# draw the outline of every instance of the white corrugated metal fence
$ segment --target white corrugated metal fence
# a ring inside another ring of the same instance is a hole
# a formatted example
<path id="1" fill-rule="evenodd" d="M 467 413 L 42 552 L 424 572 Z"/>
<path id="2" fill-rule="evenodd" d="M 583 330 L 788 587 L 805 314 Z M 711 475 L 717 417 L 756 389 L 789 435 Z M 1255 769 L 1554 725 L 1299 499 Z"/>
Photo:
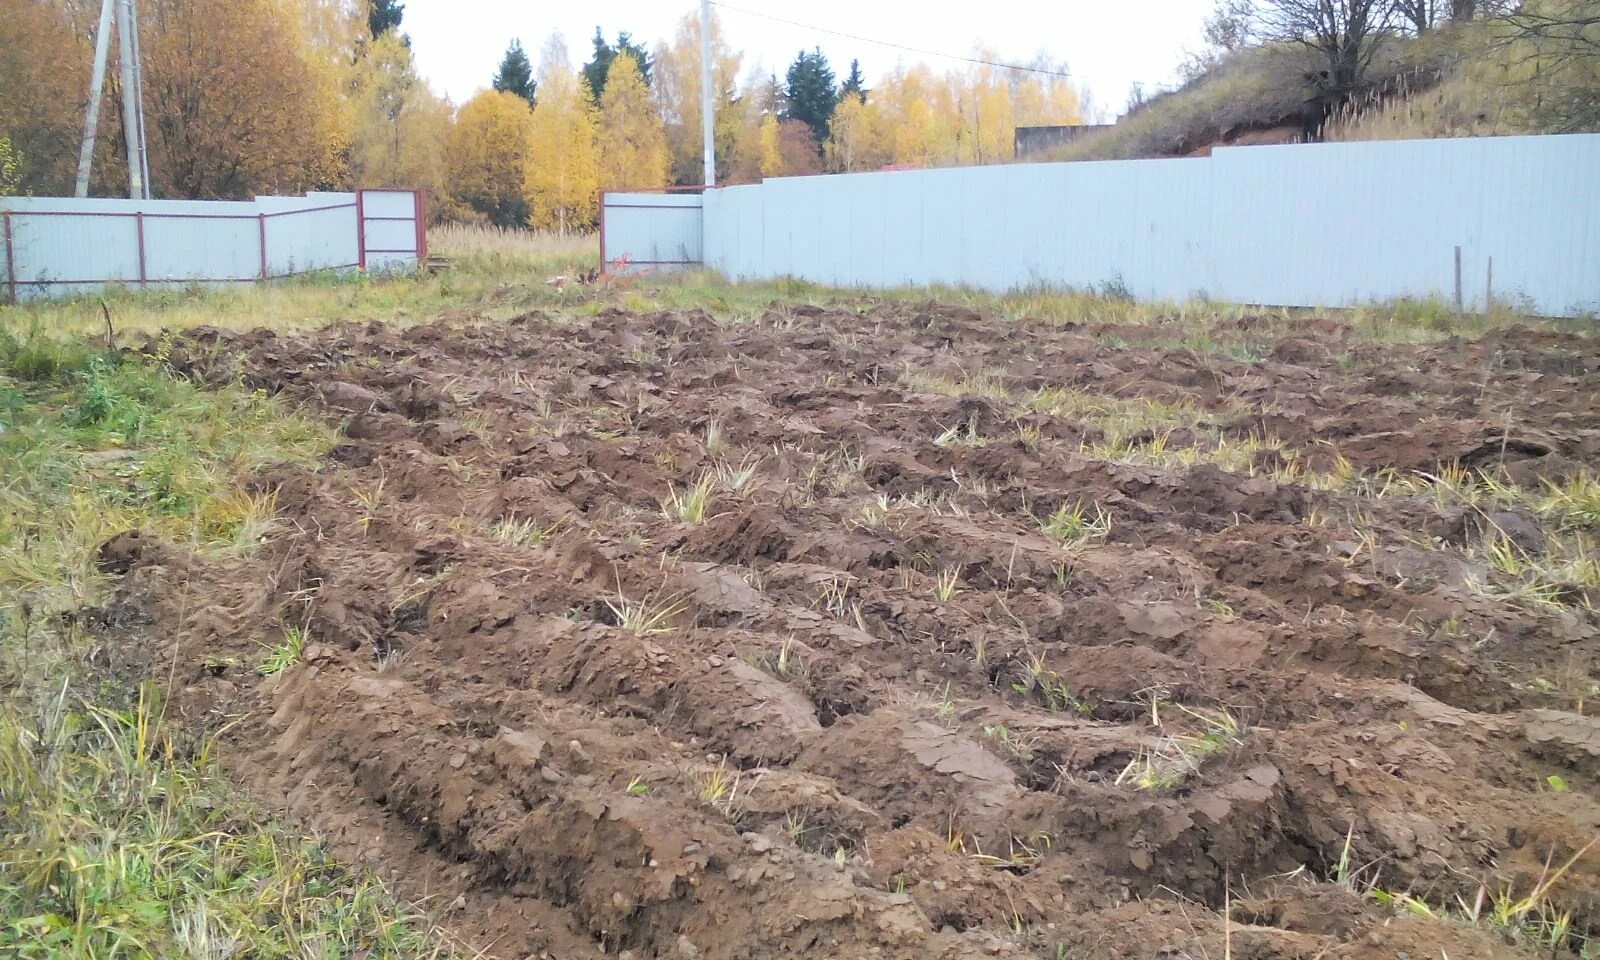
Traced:
<path id="1" fill-rule="evenodd" d="M 708 191 L 703 195 L 703 263 L 735 279 L 797 278 L 826 284 L 869 287 L 961 285 L 1001 292 L 1033 285 L 1079 289 L 1115 284 L 1148 301 L 1204 296 L 1234 302 L 1333 308 L 1411 296 L 1455 297 L 1456 249 L 1461 251 L 1463 300 L 1469 309 L 1483 306 L 1492 262 L 1494 296 L 1543 314 L 1573 315 L 1600 311 L 1600 134 L 1222 148 L 1210 158 L 1015 165 L 777 179 Z M 685 213 L 631 208 L 625 230 L 607 225 L 606 260 L 665 244 L 687 247 Z M 646 204 L 649 194 L 611 194 L 612 204 Z"/>
<path id="2" fill-rule="evenodd" d="M 425 217 L 420 192 L 397 190 L 362 190 L 351 193 L 311 193 L 298 197 L 259 197 L 250 201 L 199 201 L 45 198 L 0 198 L 0 298 L 18 300 L 87 292 L 115 284 L 138 288 L 247 282 L 325 270 L 357 269 L 388 270 L 408 268 L 426 256 Z"/>

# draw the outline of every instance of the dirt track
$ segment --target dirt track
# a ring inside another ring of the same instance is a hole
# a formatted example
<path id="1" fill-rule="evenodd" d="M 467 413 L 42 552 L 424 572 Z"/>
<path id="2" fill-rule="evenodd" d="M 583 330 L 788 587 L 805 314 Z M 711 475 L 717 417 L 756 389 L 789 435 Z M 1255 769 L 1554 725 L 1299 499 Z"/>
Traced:
<path id="1" fill-rule="evenodd" d="M 104 558 L 123 578 L 117 621 L 148 617 L 153 663 L 177 658 L 181 706 L 197 719 L 247 718 L 230 733 L 233 768 L 256 794 L 441 910 L 445 923 L 493 956 L 834 957 L 1490 957 L 1515 951 L 1489 927 L 1398 916 L 1347 888 L 1373 885 L 1443 904 L 1509 883 L 1524 893 L 1600 831 L 1600 721 L 1580 716 L 1573 694 L 1596 682 L 1599 619 L 1576 588 L 1552 606 L 1486 597 L 1473 547 L 1484 514 L 1431 499 L 1320 491 L 1287 478 L 1285 459 L 1327 470 L 1498 468 L 1527 485 L 1600 466 L 1600 353 L 1593 340 L 1519 329 L 1473 344 L 1365 347 L 1330 320 L 1287 340 L 1266 329 L 1218 332 L 1256 342 L 1264 359 L 1244 362 L 1157 344 L 1170 330 L 1009 324 L 951 307 L 892 305 L 844 311 L 776 307 L 757 323 L 721 324 L 702 314 L 518 320 L 495 326 L 351 327 L 298 337 L 200 331 L 169 348 L 172 364 L 196 377 L 231 377 L 305 401 L 344 425 L 345 441 L 320 473 L 278 468 L 255 482 L 276 495 L 281 529 L 251 560 L 202 560 L 134 536 L 108 543 Z M 1192 404 L 1199 421 L 1131 441 L 1166 453 L 1145 466 L 1085 454 L 1105 438 L 1103 421 L 1005 400 L 1064 385 L 1094 396 Z M 1600 924 L 1600 848 L 1576 860 L 1551 898 L 1585 927 Z M 1253 474 L 1171 461 L 1172 452 L 1265 435 L 1285 445 L 1256 450 Z M 305 626 L 305 664 L 259 679 L 261 646 Z M 661 502 L 720 470 L 703 524 L 667 517 Z M 1039 523 L 1082 507 L 1089 530 L 1062 540 Z M 1539 517 L 1496 513 L 1493 527 L 1535 539 Z M 978 382 L 975 395 L 927 392 L 935 383 Z M 1349 885 L 1334 884 L 1348 843 Z"/>

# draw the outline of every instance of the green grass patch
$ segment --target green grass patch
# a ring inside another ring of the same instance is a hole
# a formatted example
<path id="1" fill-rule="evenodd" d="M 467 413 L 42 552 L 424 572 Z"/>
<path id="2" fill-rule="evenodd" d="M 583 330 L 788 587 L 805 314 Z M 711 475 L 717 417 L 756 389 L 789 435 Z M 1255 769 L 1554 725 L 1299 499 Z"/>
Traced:
<path id="1" fill-rule="evenodd" d="M 59 694 L 29 710 L 0 706 L 0 943 L 0 954 L 15 958 L 192 957 L 429 957 L 450 955 L 446 943 L 423 919 L 396 908 L 393 898 L 377 881 L 342 870 L 320 846 L 269 824 L 229 789 L 207 747 L 190 748 L 162 722 L 159 698 L 152 685 L 139 685 L 131 703 L 120 708 L 87 701 L 69 681 Z"/>
<path id="2" fill-rule="evenodd" d="M 235 386 L 212 392 L 167 375 L 153 361 L 91 351 L 74 344 L 57 344 L 35 333 L 22 337 L 0 333 L 0 464 L 0 584 L 32 597 L 34 605 L 62 609 L 86 600 L 92 578 L 92 551 L 110 535 L 136 528 L 200 549 L 240 549 L 255 544 L 271 525 L 274 506 L 269 497 L 252 496 L 240 489 L 238 478 L 257 467 L 277 461 L 313 462 L 332 442 L 327 429 L 292 413 L 270 397 Z"/>
<path id="3" fill-rule="evenodd" d="M 104 665 L 124 658 L 87 655 L 108 638 L 87 636 L 65 614 L 102 599 L 104 584 L 93 563 L 97 546 L 115 533 L 137 528 L 206 553 L 249 550 L 271 526 L 276 508 L 270 497 L 250 496 L 240 484 L 250 470 L 277 461 L 315 463 L 332 443 L 329 431 L 268 397 L 236 386 L 208 391 L 169 375 L 158 363 L 30 333 L 0 333 L 0 673 L 9 695 L 0 707 L 0 955 L 19 958 L 194 957 L 426 957 L 451 955 L 446 939 L 396 903 L 378 882 L 339 867 L 321 846 L 273 825 L 238 795 L 218 771 L 212 742 L 166 724 L 157 687 Z M 282 667 L 296 659 L 285 644 Z"/>

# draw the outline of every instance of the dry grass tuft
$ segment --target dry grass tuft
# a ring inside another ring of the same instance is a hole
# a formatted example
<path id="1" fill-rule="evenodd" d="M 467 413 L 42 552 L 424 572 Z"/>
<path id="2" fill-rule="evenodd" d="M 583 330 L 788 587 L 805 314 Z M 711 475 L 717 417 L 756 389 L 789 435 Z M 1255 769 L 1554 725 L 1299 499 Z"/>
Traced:
<path id="1" fill-rule="evenodd" d="M 570 261 L 574 263 L 597 256 L 598 240 L 593 233 L 560 234 L 555 232 L 508 229 L 483 224 L 444 224 L 428 230 L 430 251 L 447 256 L 455 257 L 487 254 L 510 259 L 552 262 Z"/>

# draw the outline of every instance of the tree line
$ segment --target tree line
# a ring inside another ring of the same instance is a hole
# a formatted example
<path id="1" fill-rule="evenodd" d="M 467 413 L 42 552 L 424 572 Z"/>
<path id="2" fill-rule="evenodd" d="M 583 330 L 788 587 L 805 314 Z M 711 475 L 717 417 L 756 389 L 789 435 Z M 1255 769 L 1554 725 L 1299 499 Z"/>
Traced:
<path id="1" fill-rule="evenodd" d="M 625 32 L 610 40 L 597 29 L 588 61 L 575 71 L 560 37 L 547 40 L 536 68 L 519 41 L 511 42 L 488 89 L 462 104 L 445 146 L 445 169 L 453 197 L 493 223 L 565 230 L 594 223 L 600 187 L 637 190 L 700 182 L 702 175 L 700 18 L 691 14 L 681 21 L 673 38 L 648 50 Z M 1015 125 L 1082 122 L 1081 98 L 1058 64 L 1042 59 L 1022 70 L 985 65 L 938 74 L 926 66 L 898 67 L 869 91 L 857 60 L 841 79 L 821 50 L 801 51 L 781 76 L 743 69 L 743 56 L 729 48 L 713 18 L 711 46 L 717 176 L 720 183 L 752 182 L 764 177 L 867 170 L 896 165 L 927 166 L 999 162 L 1010 158 Z"/>
<path id="2" fill-rule="evenodd" d="M 684 17 L 673 36 L 649 49 L 626 32 L 609 38 L 597 30 L 587 59 L 575 68 L 561 37 L 551 37 L 534 58 L 514 39 L 497 66 L 485 71 L 486 89 L 458 106 L 437 94 L 417 72 L 399 0 L 143 0 L 141 8 L 146 120 L 154 194 L 161 197 L 226 198 L 373 184 L 426 188 L 435 217 L 564 230 L 586 229 L 595 222 L 600 188 L 649 188 L 698 183 L 701 177 L 700 26 L 698 15 Z M 719 183 L 753 182 L 763 177 L 872 169 L 999 162 L 1011 158 L 1013 129 L 1020 124 L 1081 122 L 1081 98 L 1060 64 L 1043 57 L 1020 70 L 978 64 L 941 73 L 923 65 L 898 66 L 868 90 L 858 61 L 839 74 L 819 50 L 801 51 L 780 76 L 746 63 L 712 19 L 712 75 Z M 14 0 L 15 11 L 0 18 L 0 183 L 11 191 L 63 196 L 71 191 L 83 121 L 97 6 L 77 0 Z M 110 72 L 91 182 L 94 194 L 115 196 L 126 181 L 118 75 Z"/>

